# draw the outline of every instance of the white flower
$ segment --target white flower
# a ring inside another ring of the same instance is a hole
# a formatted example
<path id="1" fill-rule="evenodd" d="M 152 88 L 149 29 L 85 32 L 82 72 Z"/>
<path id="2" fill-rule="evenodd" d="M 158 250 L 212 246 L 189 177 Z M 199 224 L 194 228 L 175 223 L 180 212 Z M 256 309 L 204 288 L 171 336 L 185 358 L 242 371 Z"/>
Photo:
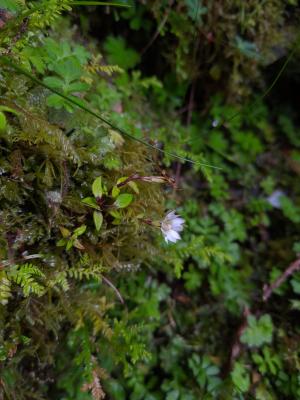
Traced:
<path id="1" fill-rule="evenodd" d="M 281 198 L 285 196 L 285 194 L 282 190 L 278 189 L 279 190 L 275 190 L 267 199 L 267 202 L 275 208 L 281 209 Z"/>
<path id="2" fill-rule="evenodd" d="M 177 215 L 176 215 L 175 211 L 170 211 L 165 217 L 161 223 L 161 230 L 164 236 L 166 242 L 168 243 L 168 241 L 175 243 L 177 241 L 181 239 L 181 238 L 178 232 L 181 232 L 183 229 L 184 219 Z"/>

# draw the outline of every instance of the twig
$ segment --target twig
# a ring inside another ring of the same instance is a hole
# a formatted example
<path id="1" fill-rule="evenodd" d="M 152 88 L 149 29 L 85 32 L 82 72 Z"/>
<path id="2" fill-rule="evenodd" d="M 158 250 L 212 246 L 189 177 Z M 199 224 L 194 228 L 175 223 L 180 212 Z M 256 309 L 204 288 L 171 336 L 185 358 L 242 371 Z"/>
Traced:
<path id="1" fill-rule="evenodd" d="M 196 81 L 195 79 L 192 83 L 189 98 L 188 104 L 186 109 L 187 113 L 186 125 L 189 126 L 191 123 L 192 116 L 192 112 L 194 107 L 194 101 L 196 85 Z M 182 165 L 179 161 L 178 163 L 177 161 L 176 166 L 175 184 L 174 186 L 173 193 L 175 193 L 177 187 L 179 187 L 180 177 L 181 173 Z"/>
<path id="2" fill-rule="evenodd" d="M 146 46 L 142 49 L 141 54 L 143 56 L 152 45 L 155 41 L 161 32 L 163 28 L 166 23 L 169 16 L 170 11 L 171 11 L 173 0 L 170 0 L 169 3 L 169 7 L 165 13 L 165 14 L 157 29 L 152 37 Z"/>
<path id="3" fill-rule="evenodd" d="M 194 101 L 196 85 L 196 81 L 195 79 L 192 83 L 191 87 L 191 91 L 190 93 L 188 106 L 187 113 L 187 119 L 186 124 L 188 127 L 191 123 L 192 116 L 192 112 L 194 107 Z"/>
<path id="4" fill-rule="evenodd" d="M 12 261 L 10 260 L 3 260 L 0 264 L 0 270 L 10 266 L 15 265 L 15 263 L 20 262 L 26 260 L 41 258 L 45 255 L 41 254 L 33 254 L 31 255 L 23 256 L 22 258 L 16 259 Z"/>
<path id="5" fill-rule="evenodd" d="M 179 115 L 187 112 L 190 107 L 190 105 L 188 104 L 186 105 L 185 106 L 181 108 L 176 111 L 176 115 Z M 194 103 L 191 107 L 193 110 L 195 107 Z"/>
<path id="6" fill-rule="evenodd" d="M 300 258 L 295 261 L 289 265 L 289 266 L 272 284 L 268 285 L 265 284 L 263 288 L 263 301 L 266 301 L 265 302 L 269 299 L 273 292 L 275 290 L 285 282 L 287 278 L 295 272 L 299 270 L 300 270 Z"/>
<path id="7" fill-rule="evenodd" d="M 234 342 L 231 348 L 228 366 L 229 371 L 232 367 L 235 359 L 239 356 L 242 346 L 240 339 L 241 336 L 247 327 L 248 324 L 247 319 L 250 313 L 250 309 L 249 308 L 245 306 L 243 312 L 243 317 L 242 321 L 237 330 Z"/>
<path id="8" fill-rule="evenodd" d="M 122 296 L 118 290 L 113 284 L 110 280 L 102 275 L 102 278 L 104 282 L 114 290 L 117 296 L 122 304 L 125 304 L 125 302 Z"/>

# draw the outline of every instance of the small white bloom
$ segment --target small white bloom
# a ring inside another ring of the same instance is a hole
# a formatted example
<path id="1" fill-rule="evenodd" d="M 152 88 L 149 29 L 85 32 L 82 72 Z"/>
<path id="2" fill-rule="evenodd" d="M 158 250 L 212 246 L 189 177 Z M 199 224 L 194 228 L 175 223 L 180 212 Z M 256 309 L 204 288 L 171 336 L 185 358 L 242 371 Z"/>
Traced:
<path id="1" fill-rule="evenodd" d="M 275 190 L 267 199 L 267 202 L 275 208 L 281 209 L 281 198 L 285 196 L 285 194 L 282 190 L 278 189 L 279 190 Z"/>
<path id="2" fill-rule="evenodd" d="M 171 211 L 167 213 L 165 217 L 161 223 L 161 230 L 164 236 L 166 242 L 168 243 L 168 241 L 175 243 L 177 241 L 181 239 L 181 238 L 178 232 L 181 232 L 183 229 L 184 219 L 177 215 L 176 215 L 175 211 Z"/>

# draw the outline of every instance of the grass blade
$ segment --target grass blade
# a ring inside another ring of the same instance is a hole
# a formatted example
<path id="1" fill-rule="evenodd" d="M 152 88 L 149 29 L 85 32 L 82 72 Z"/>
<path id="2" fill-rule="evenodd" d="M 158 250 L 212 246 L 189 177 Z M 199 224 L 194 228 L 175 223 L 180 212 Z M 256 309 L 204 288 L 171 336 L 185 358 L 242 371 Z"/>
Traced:
<path id="1" fill-rule="evenodd" d="M 95 6 L 108 6 L 125 7 L 131 7 L 130 5 L 119 3 L 110 2 L 96 1 L 83 1 L 77 0 L 79 1 L 74 1 L 69 4 L 72 6 L 90 6 L 88 5 Z"/>

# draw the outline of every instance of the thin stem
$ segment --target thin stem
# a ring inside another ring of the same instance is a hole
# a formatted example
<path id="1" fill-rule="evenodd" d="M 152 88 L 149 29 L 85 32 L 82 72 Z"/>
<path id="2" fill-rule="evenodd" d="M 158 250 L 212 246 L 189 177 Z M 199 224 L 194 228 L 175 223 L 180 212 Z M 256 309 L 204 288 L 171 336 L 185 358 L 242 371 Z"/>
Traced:
<path id="1" fill-rule="evenodd" d="M 265 285 L 263 289 L 263 301 L 267 301 L 275 290 L 281 286 L 287 279 L 287 278 L 295 272 L 299 270 L 300 270 L 300 258 L 295 261 L 289 265 L 289 266 L 273 283 L 269 285 Z"/>
<path id="2" fill-rule="evenodd" d="M 114 290 L 117 296 L 122 304 L 125 304 L 125 302 L 122 296 L 119 291 L 113 284 L 110 280 L 102 275 L 102 278 L 104 282 Z"/>

